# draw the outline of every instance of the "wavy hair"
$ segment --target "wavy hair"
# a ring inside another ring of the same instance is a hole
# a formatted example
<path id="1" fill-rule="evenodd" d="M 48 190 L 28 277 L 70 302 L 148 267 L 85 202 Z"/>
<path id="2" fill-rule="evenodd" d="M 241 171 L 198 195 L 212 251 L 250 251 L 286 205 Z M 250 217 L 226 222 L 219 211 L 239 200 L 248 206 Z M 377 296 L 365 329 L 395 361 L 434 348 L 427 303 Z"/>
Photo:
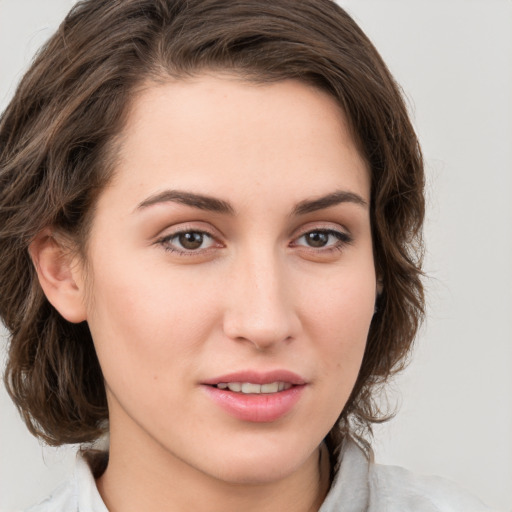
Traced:
<path id="1" fill-rule="evenodd" d="M 105 432 L 108 414 L 104 383 L 87 323 L 73 324 L 64 320 L 45 298 L 28 252 L 29 244 L 40 231 L 49 226 L 73 239 L 79 248 L 84 249 L 97 197 L 112 176 L 115 160 L 116 136 L 120 133 L 131 100 L 142 83 L 193 76 L 203 71 L 229 71 L 255 83 L 295 79 L 327 91 L 342 107 L 356 142 L 369 167 L 371 176 L 371 222 L 377 274 L 383 288 L 370 329 L 365 354 L 355 387 L 339 419 L 327 438 L 332 454 L 347 433 L 363 441 L 370 438 L 372 423 L 383 419 L 375 392 L 406 362 L 424 312 L 424 297 L 421 276 L 424 172 L 421 151 L 400 90 L 374 46 L 348 14 L 331 0 L 85 0 L 76 4 L 56 32 L 37 55 L 0 120 L 0 315 L 11 334 L 5 384 L 31 432 L 51 445 L 92 441 Z"/>

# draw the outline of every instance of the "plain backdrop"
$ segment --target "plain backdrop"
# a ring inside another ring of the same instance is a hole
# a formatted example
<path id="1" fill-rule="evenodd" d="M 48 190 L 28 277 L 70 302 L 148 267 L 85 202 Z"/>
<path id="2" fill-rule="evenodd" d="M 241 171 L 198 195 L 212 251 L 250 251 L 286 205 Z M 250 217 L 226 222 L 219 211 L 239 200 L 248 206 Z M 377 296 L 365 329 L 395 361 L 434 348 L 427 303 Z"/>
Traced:
<path id="1" fill-rule="evenodd" d="M 428 210 L 426 222 L 428 319 L 417 342 L 414 358 L 408 370 L 394 382 L 390 397 L 401 407 L 396 419 L 376 429 L 375 449 L 377 462 L 401 465 L 420 473 L 435 474 L 457 481 L 497 510 L 512 511 L 512 119 L 512 1 L 506 0 L 344 0 L 340 1 L 372 39 L 405 92 L 423 146 L 428 174 Z M 1 419 L 0 448 L 0 511 L 21 509 L 43 497 L 72 470 L 74 449 L 42 447 L 27 431 L 2 387 L 0 394 Z M 38 46 L 48 38 L 72 4 L 72 0 L 0 0 L 0 110 L 4 108 Z M 5 359 L 6 336 L 2 336 L 1 355 Z"/>

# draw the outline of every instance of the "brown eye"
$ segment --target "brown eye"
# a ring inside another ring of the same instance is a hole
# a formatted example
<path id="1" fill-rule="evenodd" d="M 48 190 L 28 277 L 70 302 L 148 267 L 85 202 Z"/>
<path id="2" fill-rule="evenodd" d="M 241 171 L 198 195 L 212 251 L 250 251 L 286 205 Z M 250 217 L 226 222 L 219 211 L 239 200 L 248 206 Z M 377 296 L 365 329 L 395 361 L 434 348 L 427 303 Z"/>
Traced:
<path id="1" fill-rule="evenodd" d="M 204 241 L 204 234 L 200 232 L 185 232 L 177 235 L 177 240 L 182 247 L 187 250 L 192 250 L 199 249 L 202 245 Z"/>
<path id="2" fill-rule="evenodd" d="M 340 249 L 346 245 L 351 243 L 352 239 L 350 235 L 344 232 L 330 229 L 317 229 L 305 233 L 293 242 L 295 246 L 301 246 L 319 250 Z"/>
<path id="3" fill-rule="evenodd" d="M 304 235 L 307 245 L 317 248 L 323 247 L 327 245 L 329 238 L 330 234 L 328 232 L 320 231 L 313 231 Z"/>
<path id="4" fill-rule="evenodd" d="M 201 231 L 193 231 L 182 231 L 162 238 L 158 242 L 166 251 L 186 255 L 199 254 L 206 250 L 215 246 L 216 242 L 212 235 Z"/>

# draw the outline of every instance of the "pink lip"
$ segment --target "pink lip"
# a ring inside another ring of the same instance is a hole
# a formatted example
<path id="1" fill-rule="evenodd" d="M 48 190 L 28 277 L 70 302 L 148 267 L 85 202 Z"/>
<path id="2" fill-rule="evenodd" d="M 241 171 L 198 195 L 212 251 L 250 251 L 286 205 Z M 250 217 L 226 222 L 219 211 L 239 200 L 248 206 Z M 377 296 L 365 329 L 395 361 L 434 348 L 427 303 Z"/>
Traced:
<path id="1" fill-rule="evenodd" d="M 243 421 L 262 423 L 267 423 L 275 421 L 281 418 L 291 411 L 300 399 L 306 387 L 306 381 L 297 374 L 284 370 L 277 370 L 263 373 L 252 371 L 237 372 L 210 379 L 202 382 L 202 388 L 213 401 L 231 416 Z M 290 389 L 275 393 L 267 394 L 245 394 L 219 389 L 213 386 L 219 383 L 240 382 L 249 382 L 259 384 L 277 382 L 288 382 L 293 385 Z"/>
<path id="2" fill-rule="evenodd" d="M 306 384 L 306 380 L 301 377 L 297 374 L 287 370 L 276 370 L 265 372 L 261 372 L 250 370 L 235 372 L 210 379 L 201 382 L 202 384 L 209 385 L 216 385 L 220 383 L 239 382 L 250 382 L 256 384 L 263 384 L 275 382 L 287 382 L 293 385 L 302 385 Z"/>

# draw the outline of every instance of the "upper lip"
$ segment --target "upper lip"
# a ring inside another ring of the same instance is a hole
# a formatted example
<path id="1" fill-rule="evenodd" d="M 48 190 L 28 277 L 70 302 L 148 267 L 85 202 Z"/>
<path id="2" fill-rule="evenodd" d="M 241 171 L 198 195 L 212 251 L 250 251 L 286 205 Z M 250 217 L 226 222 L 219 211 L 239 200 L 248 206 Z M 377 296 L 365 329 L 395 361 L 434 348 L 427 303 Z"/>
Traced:
<path id="1" fill-rule="evenodd" d="M 207 385 L 216 385 L 220 383 L 241 382 L 241 383 L 245 382 L 257 384 L 266 384 L 276 382 L 282 382 L 289 383 L 293 385 L 302 385 L 306 384 L 306 380 L 304 378 L 297 374 L 288 370 L 280 369 L 269 371 L 264 372 L 252 370 L 246 370 L 234 372 L 209 379 L 203 381 L 200 383 Z"/>

